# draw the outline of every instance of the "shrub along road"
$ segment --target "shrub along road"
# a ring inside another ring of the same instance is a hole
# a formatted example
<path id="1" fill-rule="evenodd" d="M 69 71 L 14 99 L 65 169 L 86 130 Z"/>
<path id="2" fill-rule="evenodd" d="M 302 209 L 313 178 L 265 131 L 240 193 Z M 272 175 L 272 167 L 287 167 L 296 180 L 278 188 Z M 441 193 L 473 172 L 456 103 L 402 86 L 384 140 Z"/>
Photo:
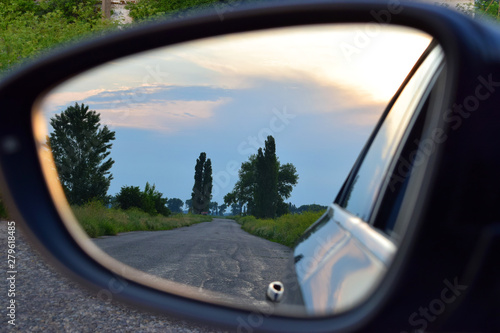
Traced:
<path id="1" fill-rule="evenodd" d="M 130 266 L 153 275 L 191 286 L 195 293 L 209 295 L 214 301 L 236 303 L 258 307 L 263 305 L 268 284 L 276 280 L 284 282 L 285 294 L 281 304 L 296 304 L 301 302 L 297 297 L 297 286 L 291 258 L 293 251 L 288 247 L 248 234 L 233 220 L 216 219 L 212 221 L 167 231 L 139 232 L 132 232 L 92 240 L 103 250 L 116 259 Z"/>

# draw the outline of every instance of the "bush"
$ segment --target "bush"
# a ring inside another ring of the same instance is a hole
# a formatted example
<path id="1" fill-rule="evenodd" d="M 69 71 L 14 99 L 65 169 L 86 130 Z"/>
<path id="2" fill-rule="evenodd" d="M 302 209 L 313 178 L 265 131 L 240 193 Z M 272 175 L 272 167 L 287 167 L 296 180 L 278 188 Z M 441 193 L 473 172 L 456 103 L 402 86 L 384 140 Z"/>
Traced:
<path id="1" fill-rule="evenodd" d="M 0 71 L 10 70 L 14 65 L 39 55 L 46 50 L 58 44 L 76 41 L 84 36 L 92 34 L 100 34 L 118 26 L 115 22 L 108 20 L 102 20 L 98 8 L 89 0 L 82 1 L 78 0 L 48 0 L 36 2 L 32 0 L 0 0 Z"/>
<path id="2" fill-rule="evenodd" d="M 116 198 L 117 201 L 120 208 L 126 210 L 130 208 L 135 207 L 153 216 L 159 214 L 166 216 L 170 216 L 171 212 L 166 206 L 168 198 L 163 198 L 163 194 L 156 189 L 154 184 L 150 185 L 147 181 L 144 191 L 141 191 L 138 186 L 123 186 Z"/>
<path id="3" fill-rule="evenodd" d="M 116 197 L 119 207 L 125 210 L 130 209 L 128 208 L 135 207 L 140 208 L 142 205 L 142 194 L 140 188 L 137 186 L 123 186 L 120 191 Z"/>
<path id="4" fill-rule="evenodd" d="M 157 191 L 154 184 L 151 186 L 147 181 L 143 195 L 143 210 L 151 214 L 151 215 L 160 214 L 165 216 L 169 216 L 171 214 L 170 210 L 166 206 L 168 200 L 167 198 L 163 198 L 163 194 L 161 192 Z"/>

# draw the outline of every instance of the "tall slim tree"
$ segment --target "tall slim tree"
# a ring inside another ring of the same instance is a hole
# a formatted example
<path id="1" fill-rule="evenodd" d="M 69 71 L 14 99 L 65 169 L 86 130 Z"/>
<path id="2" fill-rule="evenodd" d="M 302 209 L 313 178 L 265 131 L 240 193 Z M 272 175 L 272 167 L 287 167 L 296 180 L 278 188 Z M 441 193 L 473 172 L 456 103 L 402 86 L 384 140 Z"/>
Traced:
<path id="1" fill-rule="evenodd" d="M 210 201 L 212 198 L 212 190 L 213 186 L 212 169 L 211 160 L 207 159 L 204 165 L 203 176 L 202 196 L 203 200 L 203 211 L 208 212 L 208 211 L 210 207 Z"/>
<path id="2" fill-rule="evenodd" d="M 203 212 L 208 212 L 211 198 L 212 186 L 212 171 L 211 160 L 206 158 L 206 153 L 202 152 L 196 162 L 195 169 L 195 174 L 194 176 L 195 182 L 193 187 L 191 201 L 192 199 L 192 204 L 191 208 L 194 213 L 199 214 Z"/>
<path id="3" fill-rule="evenodd" d="M 264 152 L 260 147 L 258 151 L 256 163 L 256 184 L 254 196 L 255 198 L 255 208 L 254 215 L 259 218 L 269 217 L 274 218 L 276 215 L 278 204 L 278 186 L 279 166 L 276 154 L 275 140 L 272 136 L 268 136 L 265 142 Z"/>
<path id="4" fill-rule="evenodd" d="M 100 114 L 93 110 L 89 110 L 89 106 L 76 104 L 74 106 L 70 106 L 60 114 L 56 114 L 50 121 L 53 130 L 47 139 L 47 145 L 52 151 L 59 177 L 68 199 L 71 204 L 82 204 L 94 198 L 104 200 L 113 177 L 110 170 L 114 162 L 109 156 L 112 145 L 111 141 L 115 139 L 115 132 L 109 130 L 106 125 L 100 126 Z"/>
<path id="5" fill-rule="evenodd" d="M 203 211 L 203 207 L 201 195 L 202 195 L 203 177 L 203 169 L 206 159 L 206 153 L 202 152 L 196 162 L 194 180 L 195 180 L 192 192 L 191 199 L 192 209 L 193 213 L 199 214 Z"/>

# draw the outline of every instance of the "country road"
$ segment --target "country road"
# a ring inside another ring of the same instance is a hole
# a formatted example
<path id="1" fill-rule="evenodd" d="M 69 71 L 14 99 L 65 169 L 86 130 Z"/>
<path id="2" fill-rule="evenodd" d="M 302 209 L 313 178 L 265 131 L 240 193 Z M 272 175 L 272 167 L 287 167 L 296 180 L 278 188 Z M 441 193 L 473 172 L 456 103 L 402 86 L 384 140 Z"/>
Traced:
<path id="1" fill-rule="evenodd" d="M 242 305 L 258 305 L 265 301 L 265 292 L 269 283 L 277 280 L 285 283 L 285 291 L 290 290 L 295 282 L 291 260 L 292 250 L 285 246 L 248 234 L 233 220 L 216 219 L 212 221 L 167 231 L 135 232 L 122 233 L 117 236 L 104 237 L 94 240 L 95 244 L 114 258 L 130 266 L 153 275 L 194 287 L 201 292 L 208 290 L 222 294 L 223 301 L 236 302 Z M 301 302 L 286 292 L 282 304 L 290 304 Z"/>

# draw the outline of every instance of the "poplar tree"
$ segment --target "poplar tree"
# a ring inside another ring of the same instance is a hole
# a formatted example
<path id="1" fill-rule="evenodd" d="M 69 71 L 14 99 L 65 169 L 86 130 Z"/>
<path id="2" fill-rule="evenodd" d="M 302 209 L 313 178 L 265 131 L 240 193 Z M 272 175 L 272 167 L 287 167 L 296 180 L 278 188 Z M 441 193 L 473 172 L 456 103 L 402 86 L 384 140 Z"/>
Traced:
<path id="1" fill-rule="evenodd" d="M 210 205 L 210 201 L 212 197 L 211 192 L 212 194 L 212 189 L 213 185 L 212 184 L 213 180 L 212 175 L 212 169 L 211 160 L 207 159 L 204 165 L 203 176 L 202 196 L 201 194 L 203 205 L 203 210 L 204 212 L 208 212 Z"/>
<path id="2" fill-rule="evenodd" d="M 256 161 L 256 183 L 254 196 L 255 198 L 255 208 L 254 215 L 258 218 L 263 218 L 267 217 L 274 218 L 276 215 L 278 203 L 278 186 L 279 164 L 276 155 L 276 150 L 275 141 L 272 136 L 268 136 L 263 150 L 259 148 Z"/>
<path id="3" fill-rule="evenodd" d="M 195 180 L 192 192 L 191 201 L 192 199 L 191 206 L 192 210 L 195 214 L 199 214 L 203 212 L 208 212 L 211 198 L 212 186 L 212 171 L 211 160 L 206 158 L 206 153 L 202 152 L 196 162 L 194 180 Z"/>

